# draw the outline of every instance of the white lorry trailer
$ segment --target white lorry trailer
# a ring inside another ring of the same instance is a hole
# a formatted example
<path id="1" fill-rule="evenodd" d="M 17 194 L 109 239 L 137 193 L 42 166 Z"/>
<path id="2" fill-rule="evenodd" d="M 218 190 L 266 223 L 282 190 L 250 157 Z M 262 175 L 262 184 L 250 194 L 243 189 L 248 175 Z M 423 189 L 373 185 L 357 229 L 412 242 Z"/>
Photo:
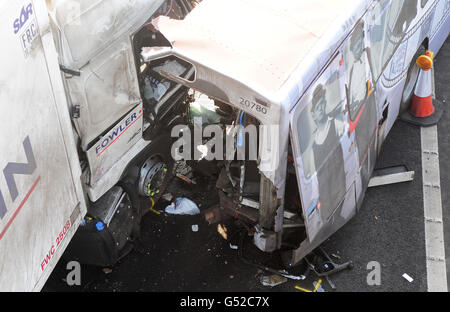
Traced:
<path id="1" fill-rule="evenodd" d="M 0 163 L 2 174 L 0 183 L 0 291 L 29 291 L 41 289 L 88 211 L 89 203 L 100 203 L 91 207 L 93 226 L 113 227 L 115 222 L 119 223 L 120 230 L 106 238 L 111 249 L 92 256 L 104 264 L 117 260 L 139 218 L 139 212 L 130 204 L 137 195 L 125 185 L 117 186 L 119 180 L 137 181 L 141 176 L 141 192 L 149 192 L 146 186 L 157 178 L 163 181 L 168 167 L 162 162 L 159 154 L 150 158 L 151 146 L 170 146 L 161 136 L 157 139 L 143 139 L 144 132 L 156 121 L 143 116 L 144 112 L 136 64 L 134 45 L 144 38 L 138 33 L 151 17 L 159 13 L 180 19 L 192 9 L 191 2 L 154 0 L 112 1 L 54 1 L 32 0 L 9 1 L 1 0 L 0 5 L 1 25 L 0 29 L 1 47 L 0 96 L 2 124 Z M 165 102 L 171 108 L 184 94 L 176 84 L 169 84 L 163 98 L 159 98 L 160 107 L 152 112 L 154 118 L 161 118 Z M 129 221 L 116 221 L 115 214 L 120 208 L 129 211 L 119 215 Z M 140 171 L 143 162 L 147 170 Z M 148 38 L 147 43 L 159 38 Z"/>

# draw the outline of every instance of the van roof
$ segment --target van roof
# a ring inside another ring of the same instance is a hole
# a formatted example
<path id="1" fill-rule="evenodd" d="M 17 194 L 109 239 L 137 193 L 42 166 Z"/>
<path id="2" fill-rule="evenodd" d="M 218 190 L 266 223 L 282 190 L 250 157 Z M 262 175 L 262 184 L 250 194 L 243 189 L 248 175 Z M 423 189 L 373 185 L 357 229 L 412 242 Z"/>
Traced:
<path id="1" fill-rule="evenodd" d="M 164 16 L 159 17 L 153 23 L 172 44 L 174 49 L 208 67 L 245 84 L 254 86 L 268 95 L 278 92 L 292 74 L 310 54 L 320 39 L 330 32 L 336 33 L 336 20 L 343 15 L 343 21 L 347 21 L 357 9 L 368 1 L 362 0 L 286 0 L 282 1 L 264 0 L 204 0 L 183 20 L 174 20 Z"/>

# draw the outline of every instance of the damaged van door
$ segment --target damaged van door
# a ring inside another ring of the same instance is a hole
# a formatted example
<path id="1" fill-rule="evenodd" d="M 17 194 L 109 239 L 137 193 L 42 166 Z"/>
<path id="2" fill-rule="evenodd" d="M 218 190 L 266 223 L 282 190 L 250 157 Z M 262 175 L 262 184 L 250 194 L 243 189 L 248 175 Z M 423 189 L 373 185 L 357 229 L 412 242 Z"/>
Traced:
<path id="1" fill-rule="evenodd" d="M 310 90 L 297 105 L 292 114 L 291 121 L 291 136 L 303 211 L 309 241 L 314 245 L 313 241 L 322 241 L 328 232 L 333 232 L 347 221 L 355 213 L 355 190 L 351 174 L 355 163 L 352 137 L 348 136 L 348 111 L 346 111 L 346 99 L 343 67 L 339 65 L 343 54 L 338 53 L 328 67 Z"/>

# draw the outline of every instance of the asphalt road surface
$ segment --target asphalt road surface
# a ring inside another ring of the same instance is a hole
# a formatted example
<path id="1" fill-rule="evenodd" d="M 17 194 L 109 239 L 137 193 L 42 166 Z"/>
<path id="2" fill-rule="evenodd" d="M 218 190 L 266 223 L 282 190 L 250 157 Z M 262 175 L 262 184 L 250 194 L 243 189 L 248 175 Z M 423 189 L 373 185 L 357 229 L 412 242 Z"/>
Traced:
<path id="1" fill-rule="evenodd" d="M 421 137 L 420 128 L 398 121 L 386 141 L 377 164 L 378 168 L 402 165 L 415 172 L 415 178 L 412 182 L 372 188 L 367 191 L 364 204 L 358 215 L 323 244 L 325 251 L 336 256 L 336 262 L 353 261 L 354 269 L 334 274 L 331 279 L 337 291 L 350 292 L 427 292 L 427 259 L 423 194 Z M 313 283 L 319 279 L 311 273 L 305 281 L 291 281 L 272 288 L 261 285 L 260 278 L 265 274 L 257 268 L 243 262 L 239 255 L 258 254 L 250 244 L 241 245 L 237 235 L 231 238 L 231 245 L 238 245 L 241 250 L 230 248 L 230 241 L 226 241 L 217 233 L 217 225 L 208 225 L 201 216 L 168 216 L 149 213 L 142 220 L 142 240 L 135 250 L 110 270 L 82 265 L 81 286 L 68 286 L 65 280 L 67 273 L 65 260 L 61 260 L 45 286 L 43 291 L 152 291 L 177 291 L 200 292 L 221 291 L 244 292 L 260 291 L 275 292 L 298 292 L 297 286 L 307 289 L 314 289 Z M 450 110 L 446 109 L 438 127 L 440 171 L 446 264 L 447 281 L 450 285 L 450 144 Z M 435 61 L 436 97 L 450 103 L 450 38 L 441 50 Z M 175 186 L 183 194 L 201 201 L 212 191 L 199 186 L 191 188 L 180 181 Z M 374 268 L 367 265 L 374 261 L 380 265 L 379 285 L 369 285 L 367 280 Z M 301 265 L 291 272 L 300 275 L 306 268 Z M 333 291 L 325 279 L 321 286 L 326 291 Z M 193 233 L 191 225 L 198 225 L 199 231 Z M 402 276 L 407 273 L 414 281 L 408 281 Z M 265 255 L 256 255 L 262 260 Z M 277 260 L 268 259 L 271 264 Z"/>

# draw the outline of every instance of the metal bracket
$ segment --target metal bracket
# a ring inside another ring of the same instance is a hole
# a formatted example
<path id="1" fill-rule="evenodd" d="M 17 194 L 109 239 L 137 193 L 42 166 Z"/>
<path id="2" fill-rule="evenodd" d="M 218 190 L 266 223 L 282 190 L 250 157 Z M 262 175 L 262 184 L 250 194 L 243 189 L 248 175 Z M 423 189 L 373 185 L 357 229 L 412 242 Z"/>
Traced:
<path id="1" fill-rule="evenodd" d="M 326 279 L 332 289 L 335 290 L 337 289 L 336 285 L 331 281 L 330 276 L 336 273 L 340 272 L 344 270 L 349 270 L 353 269 L 353 262 L 349 261 L 342 264 L 339 264 L 333 261 L 326 251 L 322 247 L 318 247 L 311 255 L 315 258 L 313 261 L 308 260 L 308 256 L 304 258 L 307 265 L 307 271 L 303 274 L 307 277 L 311 271 L 314 272 L 317 277 Z M 316 263 L 321 258 L 323 262 Z"/>
<path id="2" fill-rule="evenodd" d="M 60 65 L 60 70 L 66 74 L 73 76 L 77 76 L 77 77 L 81 76 L 81 72 L 77 70 L 69 68 L 61 64 Z"/>

